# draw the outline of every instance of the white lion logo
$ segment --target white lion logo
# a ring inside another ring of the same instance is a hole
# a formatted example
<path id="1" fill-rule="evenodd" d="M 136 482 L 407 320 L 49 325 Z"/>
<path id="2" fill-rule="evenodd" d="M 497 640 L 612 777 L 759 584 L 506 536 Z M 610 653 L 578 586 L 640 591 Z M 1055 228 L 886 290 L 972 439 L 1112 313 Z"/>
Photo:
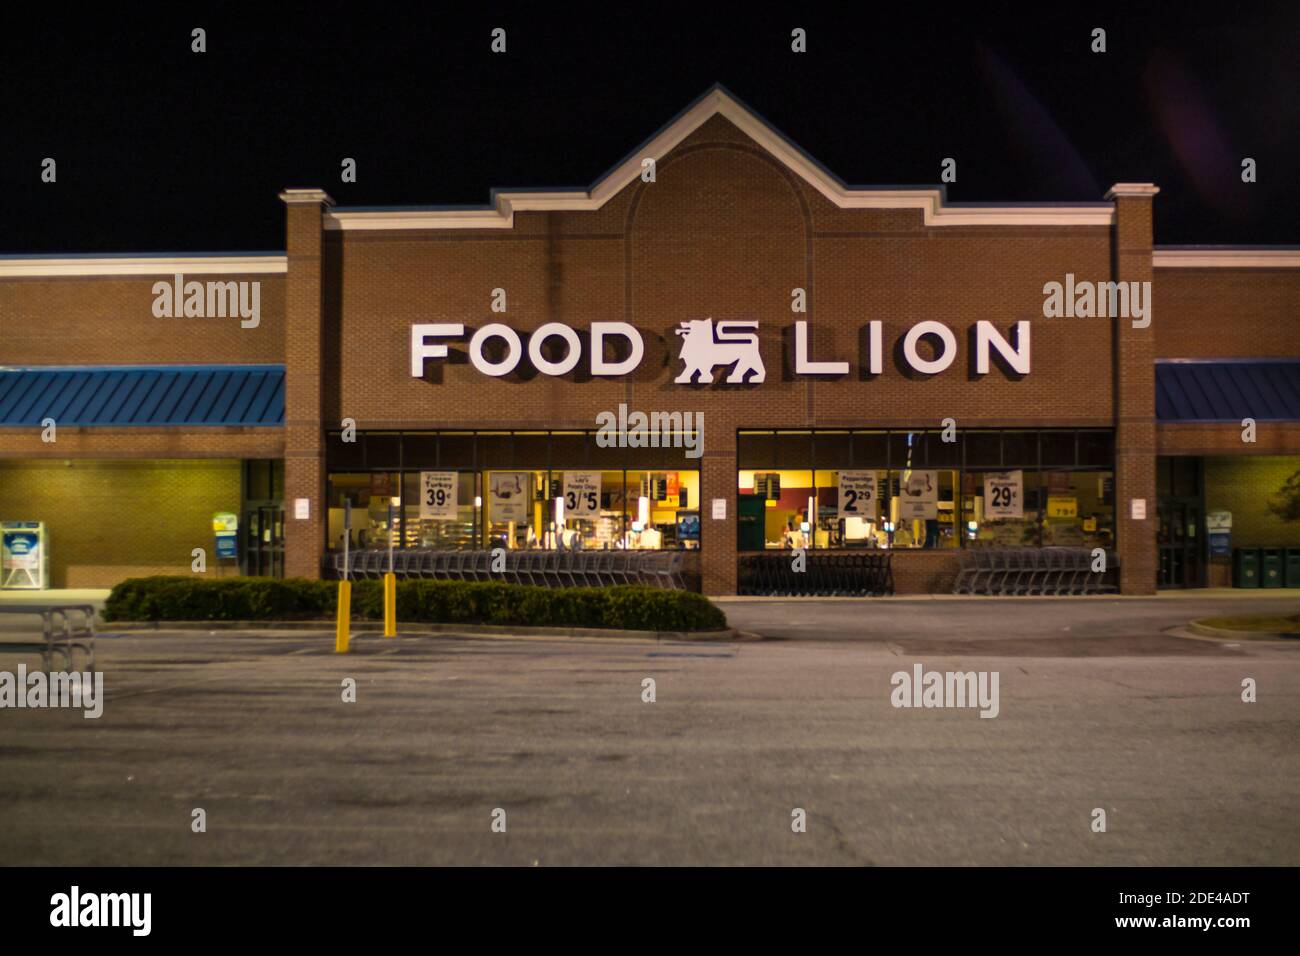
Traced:
<path id="1" fill-rule="evenodd" d="M 716 336 L 713 319 L 683 321 L 675 333 L 683 338 L 679 358 L 685 366 L 674 382 L 680 384 L 690 384 L 698 373 L 703 384 L 712 383 L 714 367 L 734 365 L 734 370 L 724 379 L 728 383 L 743 383 L 746 376 L 752 374 L 751 383 L 762 383 L 765 379 L 765 368 L 760 355 L 757 335 L 758 321 L 726 321 L 717 323 Z"/>

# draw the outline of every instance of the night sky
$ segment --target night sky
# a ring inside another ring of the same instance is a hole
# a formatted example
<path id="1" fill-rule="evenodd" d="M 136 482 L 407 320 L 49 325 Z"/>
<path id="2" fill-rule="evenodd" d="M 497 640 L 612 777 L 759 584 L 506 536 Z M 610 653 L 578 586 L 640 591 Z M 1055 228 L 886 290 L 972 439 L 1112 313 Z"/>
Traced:
<path id="1" fill-rule="evenodd" d="M 710 5 L 628 4 L 557 13 L 551 4 L 454 13 L 435 7 L 398 15 L 381 4 L 296 10 L 270 5 L 258 16 L 219 11 L 140 13 L 129 7 L 5 27 L 0 33 L 0 216 L 3 254 L 282 250 L 284 186 L 323 187 L 343 206 L 483 204 L 491 187 L 586 187 L 718 81 L 841 178 L 854 185 L 936 184 L 944 156 L 958 160 L 950 201 L 1099 202 L 1114 181 L 1157 183 L 1157 244 L 1300 244 L 1300 4 L 1171 4 L 1064 12 L 983 4 L 966 17 L 923 3 L 907 16 L 882 12 L 878 3 L 783 13 L 762 4 L 758 15 Z M 191 29 L 206 28 L 208 53 L 190 53 Z M 339 182 L 343 157 L 358 161 L 358 183 Z M 808 31 L 808 53 L 790 53 L 791 29 Z M 508 53 L 490 53 L 490 31 L 506 28 Z M 41 160 L 56 158 L 58 183 L 40 182 Z M 1092 28 L 1107 29 L 1107 53 L 1090 52 Z M 1258 183 L 1241 183 L 1241 159 L 1258 162 Z"/>

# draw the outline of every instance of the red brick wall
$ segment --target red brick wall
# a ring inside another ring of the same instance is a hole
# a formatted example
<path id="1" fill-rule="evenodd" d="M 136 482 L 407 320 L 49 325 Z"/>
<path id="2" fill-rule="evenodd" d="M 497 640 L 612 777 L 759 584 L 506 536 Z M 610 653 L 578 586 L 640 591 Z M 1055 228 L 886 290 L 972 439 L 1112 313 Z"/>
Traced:
<path id="1" fill-rule="evenodd" d="M 1300 348 L 1300 269 L 1200 269 L 1162 268 L 1155 271 L 1153 324 L 1158 358 L 1298 357 Z"/>
<path id="2" fill-rule="evenodd" d="M 284 361 L 284 274 L 194 274 L 185 277 L 197 281 L 260 281 L 260 324 L 255 328 L 241 328 L 240 318 L 155 318 L 153 284 L 172 279 L 162 276 L 98 277 L 0 278 L 0 363 L 9 365 L 272 363 Z"/>
<path id="3" fill-rule="evenodd" d="M 325 258 L 346 280 L 327 276 L 326 338 L 344 343 L 341 354 L 326 363 L 325 419 L 331 426 L 349 416 L 363 429 L 404 427 L 594 427 L 596 414 L 626 400 L 633 409 L 704 411 L 706 437 L 702 501 L 708 552 L 703 558 L 705 592 L 726 593 L 735 586 L 735 436 L 737 428 L 900 425 L 936 427 L 948 416 L 960 426 L 1109 425 L 1113 422 L 1112 324 L 1104 319 L 1042 319 L 1043 284 L 1071 273 L 1098 281 L 1110 278 L 1110 231 L 1103 227 L 925 227 L 919 210 L 839 210 L 722 119 L 714 118 L 658 163 L 657 183 L 634 182 L 597 213 L 517 213 L 514 229 L 327 233 Z M 464 354 L 470 330 L 499 320 L 522 332 L 556 320 L 583 330 L 592 320 L 628 320 L 643 332 L 647 356 L 631 380 L 489 379 L 467 364 L 430 360 L 425 381 L 409 377 L 409 329 L 415 322 L 464 322 L 468 335 L 451 349 Z M 675 385 L 678 322 L 707 317 L 758 320 L 767 380 L 762 386 L 691 388 Z M 981 319 L 993 321 L 1003 333 L 1019 318 L 1033 321 L 1033 372 L 1020 382 L 997 370 L 975 382 L 968 376 L 968 328 Z M 924 379 L 909 378 L 895 366 L 892 348 L 908 327 L 925 318 L 945 322 L 958 337 L 959 358 L 946 372 Z M 813 324 L 813 359 L 849 359 L 851 375 L 831 382 L 789 375 L 796 318 Z M 877 318 L 884 323 L 885 372 L 873 381 L 859 378 L 859 329 Z M 808 290 L 808 314 L 791 313 L 791 289 Z M 708 498 L 728 499 L 727 521 L 710 520 Z M 508 310 L 504 316 L 489 311 L 491 291 L 507 290 Z"/>

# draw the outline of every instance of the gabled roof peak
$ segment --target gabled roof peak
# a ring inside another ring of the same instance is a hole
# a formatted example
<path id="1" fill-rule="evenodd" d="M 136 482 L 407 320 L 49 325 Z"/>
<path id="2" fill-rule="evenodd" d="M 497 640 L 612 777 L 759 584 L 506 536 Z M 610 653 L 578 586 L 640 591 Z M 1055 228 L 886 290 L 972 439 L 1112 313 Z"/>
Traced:
<path id="1" fill-rule="evenodd" d="M 1114 206 L 1110 202 L 1045 205 L 1031 204 L 949 204 L 943 186 L 898 186 L 852 187 L 844 183 L 720 83 L 716 83 L 587 189 L 553 190 L 514 189 L 492 191 L 490 205 L 480 207 L 392 208 L 340 208 L 326 212 L 325 224 L 328 229 L 361 230 L 473 228 L 511 228 L 515 211 L 595 211 L 639 177 L 645 159 L 660 159 L 715 116 L 723 116 L 758 145 L 838 207 L 864 209 L 919 209 L 927 226 L 988 225 L 1108 226 L 1113 222 Z"/>

